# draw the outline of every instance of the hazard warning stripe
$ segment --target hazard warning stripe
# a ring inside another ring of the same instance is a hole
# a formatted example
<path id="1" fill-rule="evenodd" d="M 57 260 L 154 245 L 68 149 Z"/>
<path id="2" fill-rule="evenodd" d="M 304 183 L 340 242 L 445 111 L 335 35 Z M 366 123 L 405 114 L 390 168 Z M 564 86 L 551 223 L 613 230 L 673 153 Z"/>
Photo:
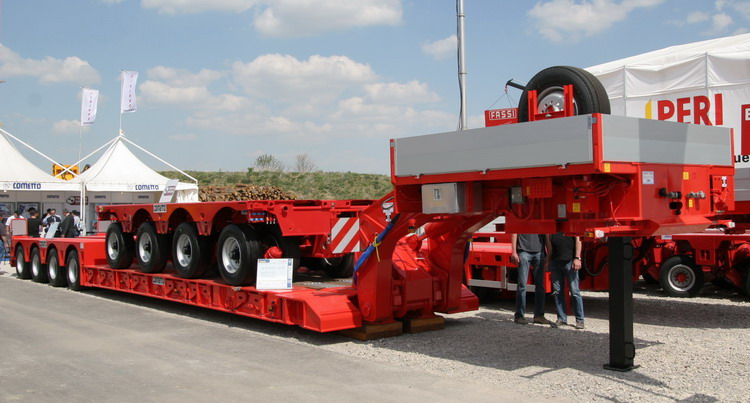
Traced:
<path id="1" fill-rule="evenodd" d="M 339 218 L 331 231 L 332 243 L 331 241 L 332 252 L 337 254 L 339 253 L 360 252 L 360 247 L 357 236 L 359 229 L 359 219 L 351 217 L 349 218 Z"/>

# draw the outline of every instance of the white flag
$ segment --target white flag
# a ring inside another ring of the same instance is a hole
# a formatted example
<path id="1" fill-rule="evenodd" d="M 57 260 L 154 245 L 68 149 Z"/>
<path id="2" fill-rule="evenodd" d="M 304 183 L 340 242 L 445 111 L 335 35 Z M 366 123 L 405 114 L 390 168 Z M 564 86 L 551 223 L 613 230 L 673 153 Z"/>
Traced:
<path id="1" fill-rule="evenodd" d="M 130 112 L 134 112 L 137 110 L 135 93 L 137 80 L 138 76 L 138 72 L 128 71 L 123 71 L 122 74 L 121 103 L 121 113 Z"/>
<path id="2" fill-rule="evenodd" d="M 81 119 L 80 121 L 82 126 L 87 125 L 94 123 L 96 117 L 97 111 L 97 106 L 99 91 L 97 90 L 87 88 L 83 88 L 81 110 Z"/>

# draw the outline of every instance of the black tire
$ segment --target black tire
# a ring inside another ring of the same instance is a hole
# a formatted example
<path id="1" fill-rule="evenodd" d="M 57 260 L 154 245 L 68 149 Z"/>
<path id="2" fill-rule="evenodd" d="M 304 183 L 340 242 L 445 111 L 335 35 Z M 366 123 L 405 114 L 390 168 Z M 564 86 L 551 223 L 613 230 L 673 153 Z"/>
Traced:
<path id="1" fill-rule="evenodd" d="M 563 85 L 573 84 L 574 115 L 582 115 L 594 113 L 610 113 L 610 103 L 605 89 L 599 80 L 590 73 L 580 68 L 568 66 L 554 66 L 545 69 L 536 74 L 528 83 L 519 101 L 518 112 L 519 123 L 529 121 L 528 92 L 532 90 L 537 90 L 538 103 L 540 111 L 548 106 L 552 106 L 558 110 L 564 109 Z"/>
<path id="2" fill-rule="evenodd" d="M 22 245 L 19 244 L 16 248 L 15 259 L 16 257 L 16 271 L 18 279 L 31 279 L 31 274 L 30 263 L 25 260 L 25 253 Z"/>
<path id="3" fill-rule="evenodd" d="M 79 257 L 77 252 L 71 252 L 68 256 L 66 260 L 66 277 L 68 288 L 74 291 L 80 291 L 85 288 L 81 286 L 81 274 Z"/>
<path id="4" fill-rule="evenodd" d="M 43 283 L 49 282 L 48 281 L 47 265 L 42 263 L 40 248 L 36 247 L 32 247 L 30 255 L 31 275 L 32 282 Z"/>
<path id="5" fill-rule="evenodd" d="M 132 235 L 123 233 L 122 226 L 120 222 L 113 222 L 108 228 L 106 234 L 106 249 L 107 261 L 110 267 L 114 269 L 125 269 L 131 266 L 135 247 L 135 243 Z"/>
<path id="6" fill-rule="evenodd" d="M 61 267 L 59 263 L 58 251 L 54 248 L 50 248 L 47 252 L 48 253 L 47 264 L 47 269 L 49 284 L 55 287 L 61 287 L 67 285 L 66 274 L 65 267 Z"/>
<path id="7" fill-rule="evenodd" d="M 662 265 L 659 274 L 659 281 L 663 290 L 670 296 L 675 297 L 695 297 L 700 291 L 704 283 L 703 271 L 699 269 L 690 257 L 683 255 L 675 255 L 666 260 Z"/>
<path id="8" fill-rule="evenodd" d="M 141 271 L 145 273 L 161 273 L 166 265 L 169 251 L 167 237 L 157 233 L 153 222 L 144 222 L 139 226 L 136 237 L 135 246 L 136 258 Z"/>
<path id="9" fill-rule="evenodd" d="M 232 224 L 225 227 L 220 234 L 217 249 L 217 259 L 219 272 L 224 281 L 231 285 L 240 285 L 251 284 L 255 281 L 257 273 L 257 259 L 261 257 L 260 243 L 256 233 L 250 226 L 241 226 Z"/>
<path id="10" fill-rule="evenodd" d="M 270 248 L 275 246 L 281 249 L 282 253 L 282 258 L 293 258 L 293 270 L 295 271 L 300 267 L 301 256 L 300 243 L 298 239 L 293 237 L 285 237 L 283 236 L 279 227 L 275 225 L 262 229 L 260 241 L 261 247 L 261 256 L 265 256 L 265 252 Z"/>
<path id="11" fill-rule="evenodd" d="M 183 278 L 197 278 L 201 276 L 206 272 L 210 262 L 210 244 L 207 237 L 199 236 L 194 222 L 184 222 L 177 226 L 173 236 L 172 245 L 172 255 L 173 265 L 178 275 Z"/>
<path id="12" fill-rule="evenodd" d="M 322 270 L 329 276 L 335 278 L 345 278 L 352 277 L 355 263 L 354 254 L 350 253 L 341 257 L 323 258 L 322 261 L 324 265 Z"/>

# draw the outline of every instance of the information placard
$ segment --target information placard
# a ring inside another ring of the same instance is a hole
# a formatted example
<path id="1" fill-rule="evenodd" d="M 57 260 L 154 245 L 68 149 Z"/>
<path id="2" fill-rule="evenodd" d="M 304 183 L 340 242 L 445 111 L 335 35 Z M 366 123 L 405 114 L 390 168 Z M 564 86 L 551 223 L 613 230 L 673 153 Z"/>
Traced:
<path id="1" fill-rule="evenodd" d="M 261 290 L 292 290 L 293 263 L 293 259 L 258 259 L 256 289 Z"/>

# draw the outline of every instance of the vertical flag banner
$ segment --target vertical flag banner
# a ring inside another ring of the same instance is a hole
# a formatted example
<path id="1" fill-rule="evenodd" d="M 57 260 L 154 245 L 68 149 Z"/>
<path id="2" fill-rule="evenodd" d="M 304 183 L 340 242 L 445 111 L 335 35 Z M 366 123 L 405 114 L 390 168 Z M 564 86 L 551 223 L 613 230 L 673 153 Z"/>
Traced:
<path id="1" fill-rule="evenodd" d="M 99 91 L 97 90 L 87 88 L 83 88 L 81 110 L 81 119 L 80 121 L 82 126 L 87 125 L 93 124 L 95 120 L 97 112 L 97 106 Z"/>
<path id="2" fill-rule="evenodd" d="M 138 72 L 128 71 L 123 71 L 122 74 L 121 101 L 121 113 L 130 112 L 134 112 L 137 110 L 135 93 L 137 80 L 138 76 Z"/>

